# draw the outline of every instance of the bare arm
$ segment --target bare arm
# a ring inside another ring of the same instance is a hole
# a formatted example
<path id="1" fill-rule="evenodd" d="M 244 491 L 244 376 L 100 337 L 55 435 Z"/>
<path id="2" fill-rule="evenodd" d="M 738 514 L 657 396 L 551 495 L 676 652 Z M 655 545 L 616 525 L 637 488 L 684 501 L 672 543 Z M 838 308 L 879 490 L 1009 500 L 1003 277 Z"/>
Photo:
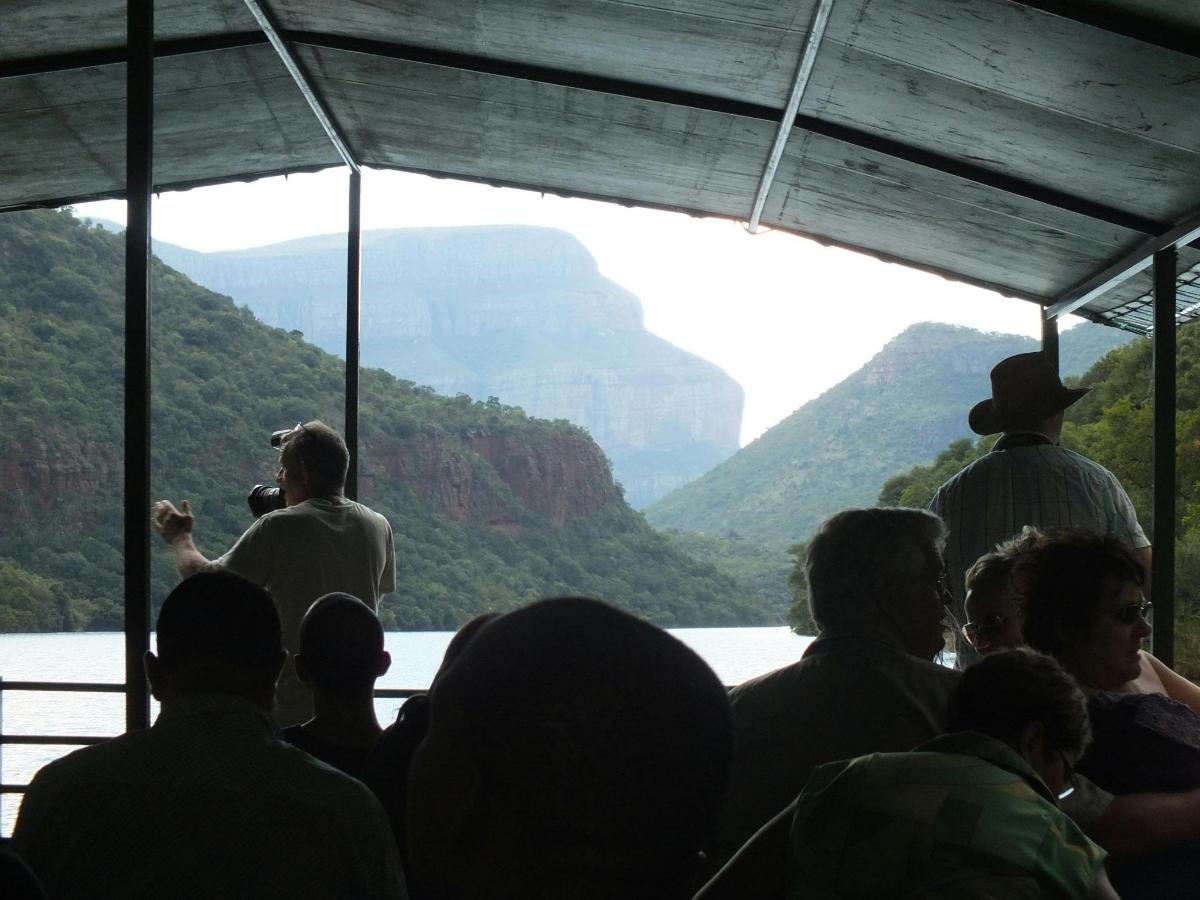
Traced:
<path id="1" fill-rule="evenodd" d="M 1190 707 L 1195 713 L 1200 714 L 1200 687 L 1188 679 L 1180 675 L 1149 653 L 1143 654 L 1158 677 L 1167 696 Z"/>
<path id="2" fill-rule="evenodd" d="M 1175 846 L 1200 840 L 1200 788 L 1176 792 L 1142 792 L 1116 796 L 1089 832 L 1089 836 L 1108 851 L 1113 861 L 1128 862 L 1166 851 Z"/>
<path id="3" fill-rule="evenodd" d="M 183 500 L 179 510 L 169 501 L 164 500 L 156 502 L 152 510 L 151 521 L 154 528 L 172 548 L 175 553 L 177 569 L 181 578 L 209 569 L 212 563 L 195 548 L 192 535 L 195 520 L 187 500 Z"/>

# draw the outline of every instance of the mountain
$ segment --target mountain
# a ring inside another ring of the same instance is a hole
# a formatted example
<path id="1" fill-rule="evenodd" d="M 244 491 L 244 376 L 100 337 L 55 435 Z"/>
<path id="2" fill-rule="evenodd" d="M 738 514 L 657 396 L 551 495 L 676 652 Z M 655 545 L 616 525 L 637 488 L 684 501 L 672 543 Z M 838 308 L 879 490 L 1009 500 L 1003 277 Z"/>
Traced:
<path id="1" fill-rule="evenodd" d="M 568 420 L 586 428 L 607 454 L 629 502 L 638 508 L 694 478 L 738 450 L 743 391 L 724 371 L 646 331 L 639 299 L 600 274 L 595 261 L 579 241 L 562 230 L 522 226 L 369 230 L 362 235 L 362 362 L 452 396 L 461 392 L 481 401 L 493 396 L 539 417 Z M 156 242 L 156 255 L 197 282 L 249 307 L 264 323 L 299 332 L 328 353 L 345 353 L 345 235 L 306 238 L 247 250 L 205 253 Z"/>
<path id="2" fill-rule="evenodd" d="M 380 614 L 389 628 L 446 629 L 487 608 L 506 610 L 543 595 L 595 595 L 663 626 L 780 622 L 781 610 L 765 607 L 731 578 L 692 558 L 654 531 L 624 501 L 603 453 L 585 431 L 567 422 L 535 419 L 498 401 L 444 396 L 376 369 L 364 369 L 361 380 L 360 496 L 393 524 L 397 547 L 398 591 L 385 597 Z M 80 224 L 67 212 L 35 211 L 0 216 L 0 510 L 0 631 L 121 628 L 122 526 L 123 243 L 116 235 Z M 154 497 L 189 498 L 197 515 L 197 544 L 211 558 L 226 549 L 251 520 L 243 498 L 251 484 L 271 479 L 278 458 L 267 442 L 270 431 L 313 417 L 341 427 L 344 364 L 294 333 L 262 324 L 249 312 L 155 260 L 152 270 L 152 490 Z M 151 597 L 156 606 L 176 579 L 172 553 L 154 539 Z"/>
<path id="3" fill-rule="evenodd" d="M 885 479 L 901 470 L 932 459 L 954 439 L 970 435 L 965 416 L 972 405 L 990 394 L 989 370 L 1000 358 L 1038 348 L 1032 339 L 1014 335 L 988 334 L 957 326 L 924 323 L 912 326 L 891 341 L 859 371 L 807 404 L 713 470 L 645 509 L 645 515 L 657 527 L 735 537 L 779 548 L 804 540 L 820 520 L 843 507 L 873 505 Z M 1079 374 L 1101 353 L 1131 339 L 1129 334 L 1095 325 L 1080 325 L 1061 334 L 1061 357 L 1075 368 L 1066 374 Z M 1077 345 L 1092 348 L 1085 353 L 1074 351 Z"/>

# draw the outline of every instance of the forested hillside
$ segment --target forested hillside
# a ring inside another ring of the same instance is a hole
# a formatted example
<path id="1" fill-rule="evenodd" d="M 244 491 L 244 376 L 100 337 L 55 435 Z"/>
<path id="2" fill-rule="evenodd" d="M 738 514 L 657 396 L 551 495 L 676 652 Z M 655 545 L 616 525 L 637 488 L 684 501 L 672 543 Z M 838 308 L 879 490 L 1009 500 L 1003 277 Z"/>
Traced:
<path id="1" fill-rule="evenodd" d="M 565 422 L 536 420 L 500 402 L 443 397 L 376 369 L 362 371 L 360 495 L 392 521 L 397 543 L 399 589 L 381 607 L 389 628 L 452 628 L 483 608 L 503 609 L 548 594 L 582 593 L 600 597 L 664 625 L 755 624 L 780 620 L 780 608 L 768 608 L 734 580 L 693 559 L 654 531 L 624 502 L 603 454 L 585 432 Z M 122 596 L 122 460 L 123 244 L 117 236 L 79 224 L 69 213 L 41 211 L 4 215 L 0 226 L 0 510 L 0 630 L 120 629 Z M 157 262 L 153 268 L 152 384 L 153 492 L 156 497 L 189 498 L 198 517 L 197 544 L 209 556 L 222 552 L 251 521 L 243 498 L 250 485 L 271 479 L 276 457 L 266 441 L 271 431 L 316 417 L 340 428 L 343 402 L 341 361 L 288 332 L 262 325 L 251 313 Z M 156 605 L 176 581 L 170 550 L 154 544 L 153 599 Z"/>
<path id="2" fill-rule="evenodd" d="M 1152 468 L 1152 346 L 1144 338 L 1106 355 L 1078 382 L 1093 389 L 1068 411 L 1062 444 L 1101 463 L 1118 476 L 1136 506 L 1141 523 L 1153 541 L 1151 510 Z M 1200 330 L 1193 325 L 1180 329 L 1178 333 L 1176 603 L 1182 626 L 1178 631 L 1178 655 L 1195 671 L 1200 668 Z M 938 485 L 992 446 L 995 437 L 953 442 L 930 465 L 919 465 L 886 481 L 878 500 L 881 505 L 926 506 Z"/>

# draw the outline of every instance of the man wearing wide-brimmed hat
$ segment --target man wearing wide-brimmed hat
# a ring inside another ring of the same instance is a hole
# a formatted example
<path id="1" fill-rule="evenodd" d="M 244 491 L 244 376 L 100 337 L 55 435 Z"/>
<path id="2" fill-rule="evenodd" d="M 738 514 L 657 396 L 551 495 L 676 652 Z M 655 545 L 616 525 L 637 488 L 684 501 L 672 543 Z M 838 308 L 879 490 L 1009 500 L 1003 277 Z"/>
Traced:
<path id="1" fill-rule="evenodd" d="M 973 562 L 1022 530 L 1022 526 L 1070 526 L 1112 534 L 1133 549 L 1149 576 L 1150 543 L 1139 523 L 1132 502 L 1115 476 L 1105 468 L 1079 454 L 1059 446 L 1065 410 L 1082 397 L 1089 389 L 1064 387 L 1055 368 L 1042 352 L 1015 355 L 998 363 L 991 371 L 992 396 L 971 408 L 968 420 L 971 429 L 981 435 L 1002 433 L 993 450 L 958 473 L 939 488 L 929 507 L 946 521 L 949 532 L 946 557 L 956 613 L 961 620 L 964 596 L 964 574 Z"/>

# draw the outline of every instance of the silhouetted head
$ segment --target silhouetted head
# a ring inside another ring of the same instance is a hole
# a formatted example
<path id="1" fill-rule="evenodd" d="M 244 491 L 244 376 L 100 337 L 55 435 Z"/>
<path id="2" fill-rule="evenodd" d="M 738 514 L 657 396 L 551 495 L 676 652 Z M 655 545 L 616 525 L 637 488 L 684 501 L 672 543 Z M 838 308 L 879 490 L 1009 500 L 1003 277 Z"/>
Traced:
<path id="1" fill-rule="evenodd" d="M 269 709 L 273 699 L 275 681 L 286 657 L 278 612 L 270 595 L 260 586 L 225 570 L 198 573 L 182 581 L 165 599 L 156 624 L 157 654 L 147 652 L 145 659 L 147 674 L 156 697 L 165 702 L 180 694 L 214 692 L 242 695 Z"/>
<path id="2" fill-rule="evenodd" d="M 1117 690 L 1141 674 L 1140 647 L 1152 631 L 1148 621 L 1149 609 L 1142 592 L 1145 575 L 1142 566 L 1132 552 L 1115 537 L 1076 529 L 1047 530 L 1045 540 L 1033 551 L 1022 556 L 1013 569 L 1025 597 L 1025 639 L 1030 646 L 1054 656 L 1086 687 L 1102 690 Z"/>
<path id="3" fill-rule="evenodd" d="M 349 465 L 349 451 L 342 436 L 322 422 L 315 420 L 298 426 L 281 441 L 280 464 L 281 472 L 279 480 L 290 506 L 309 498 L 342 494 Z"/>
<path id="4" fill-rule="evenodd" d="M 315 690 L 343 698 L 361 698 L 372 694 L 376 679 L 388 670 L 391 660 L 384 648 L 384 631 L 376 613 L 358 598 L 346 593 L 334 592 L 318 598 L 307 610 L 301 622 L 296 667 L 301 678 L 311 683 Z"/>
<path id="5" fill-rule="evenodd" d="M 1051 657 L 1026 647 L 1020 647 L 994 653 L 969 665 L 949 696 L 947 724 L 950 731 L 973 731 L 988 735 L 1009 745 L 1024 757 L 1056 794 L 1066 789 L 1074 763 L 1082 756 L 1091 738 L 1089 718 L 1086 699 L 1075 680 Z"/>
<path id="6" fill-rule="evenodd" d="M 487 625 L 499 617 L 501 613 L 494 611 L 486 611 L 473 617 L 466 622 L 457 630 L 448 643 L 439 668 L 439 672 L 443 670 L 456 660 L 468 643 Z"/>
<path id="7" fill-rule="evenodd" d="M 727 778 L 733 730 L 725 690 L 697 654 L 663 631 L 592 599 L 563 598 L 543 601 L 496 618 L 479 631 L 440 675 L 432 690 L 429 733 L 413 759 L 410 782 L 409 847 L 413 880 L 423 896 L 480 900 L 586 897 L 667 898 L 688 896 L 701 851 L 707 846 Z"/>
<path id="8" fill-rule="evenodd" d="M 944 562 L 945 526 L 939 517 L 924 510 L 897 508 L 845 509 L 822 522 L 809 543 L 806 568 L 811 615 L 820 632 L 879 637 L 896 644 L 912 655 L 931 659 L 943 646 L 943 620 L 950 597 L 946 591 Z"/>

